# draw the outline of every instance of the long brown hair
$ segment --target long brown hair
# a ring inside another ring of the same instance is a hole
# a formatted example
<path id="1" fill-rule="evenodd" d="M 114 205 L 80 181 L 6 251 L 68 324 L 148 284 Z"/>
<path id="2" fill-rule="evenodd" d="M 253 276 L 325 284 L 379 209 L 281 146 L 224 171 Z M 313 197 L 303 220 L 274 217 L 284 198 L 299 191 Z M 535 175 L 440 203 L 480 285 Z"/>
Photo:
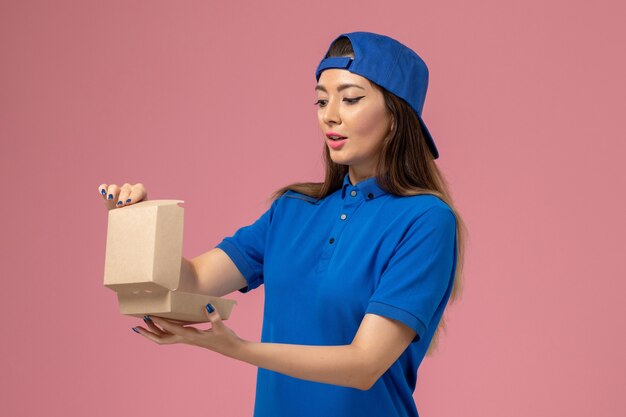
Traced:
<path id="1" fill-rule="evenodd" d="M 447 182 L 438 167 L 426 143 L 416 114 L 405 101 L 375 83 L 370 81 L 374 87 L 379 89 L 383 94 L 386 106 L 393 118 L 392 134 L 387 137 L 383 143 L 375 174 L 380 187 L 389 193 L 401 196 L 409 196 L 427 194 L 435 195 L 447 204 L 455 214 L 457 229 L 457 264 L 449 304 L 455 303 L 460 297 L 462 292 L 462 279 L 467 229 L 461 217 L 455 208 L 450 194 Z M 272 201 L 280 197 L 289 189 L 319 200 L 341 188 L 348 166 L 337 164 L 331 159 L 328 148 L 324 142 L 323 155 L 325 163 L 325 182 L 298 182 L 287 185 L 274 192 L 270 197 Z M 351 43 L 347 37 L 341 37 L 332 44 L 326 57 L 354 56 Z M 444 313 L 425 355 L 432 355 L 436 349 L 441 328 L 445 330 L 446 326 Z"/>

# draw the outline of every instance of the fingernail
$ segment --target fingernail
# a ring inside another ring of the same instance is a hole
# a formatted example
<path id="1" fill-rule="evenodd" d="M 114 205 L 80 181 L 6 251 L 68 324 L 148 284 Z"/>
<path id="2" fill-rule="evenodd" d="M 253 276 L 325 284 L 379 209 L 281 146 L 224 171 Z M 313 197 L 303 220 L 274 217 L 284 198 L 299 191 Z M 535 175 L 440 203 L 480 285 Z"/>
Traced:
<path id="1" fill-rule="evenodd" d="M 118 201 L 116 204 L 117 206 L 118 204 L 118 206 L 122 204 L 122 201 Z"/>
<path id="2" fill-rule="evenodd" d="M 213 307 L 210 303 L 206 305 L 206 308 L 209 313 L 215 312 Z"/>
<path id="3" fill-rule="evenodd" d="M 101 191 L 101 192 L 103 196 L 106 196 L 106 192 L 103 188 Z"/>
<path id="4" fill-rule="evenodd" d="M 126 200 L 126 202 L 127 204 L 131 202 L 131 199 L 130 198 Z"/>
<path id="5" fill-rule="evenodd" d="M 151 319 L 149 315 L 145 315 L 144 317 L 144 321 L 151 321 Z"/>
<path id="6" fill-rule="evenodd" d="M 112 200 L 113 199 L 113 195 L 111 194 L 109 194 L 108 197 L 109 200 Z"/>
<path id="7" fill-rule="evenodd" d="M 139 330 L 136 328 L 134 327 L 131 329 L 137 333 L 139 333 Z"/>

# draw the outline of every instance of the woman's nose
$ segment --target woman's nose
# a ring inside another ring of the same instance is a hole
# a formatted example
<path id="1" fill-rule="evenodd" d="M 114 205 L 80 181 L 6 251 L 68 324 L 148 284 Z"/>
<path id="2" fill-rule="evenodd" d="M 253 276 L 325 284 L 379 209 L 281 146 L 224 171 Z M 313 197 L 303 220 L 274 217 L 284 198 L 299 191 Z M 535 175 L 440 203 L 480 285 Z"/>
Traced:
<path id="1" fill-rule="evenodd" d="M 332 123 L 339 124 L 341 121 L 339 111 L 339 103 L 328 101 L 326 105 L 323 110 L 323 120 L 327 125 Z"/>

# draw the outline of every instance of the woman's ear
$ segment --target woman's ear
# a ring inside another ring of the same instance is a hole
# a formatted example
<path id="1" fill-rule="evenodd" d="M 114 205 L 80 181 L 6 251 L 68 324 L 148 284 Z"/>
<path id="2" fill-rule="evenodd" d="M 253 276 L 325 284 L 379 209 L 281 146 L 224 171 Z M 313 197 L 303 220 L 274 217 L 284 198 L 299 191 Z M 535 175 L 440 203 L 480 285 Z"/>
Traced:
<path id="1" fill-rule="evenodd" d="M 393 137 L 394 133 L 395 125 L 395 119 L 392 117 L 390 125 L 390 128 L 387 135 L 389 141 Z"/>

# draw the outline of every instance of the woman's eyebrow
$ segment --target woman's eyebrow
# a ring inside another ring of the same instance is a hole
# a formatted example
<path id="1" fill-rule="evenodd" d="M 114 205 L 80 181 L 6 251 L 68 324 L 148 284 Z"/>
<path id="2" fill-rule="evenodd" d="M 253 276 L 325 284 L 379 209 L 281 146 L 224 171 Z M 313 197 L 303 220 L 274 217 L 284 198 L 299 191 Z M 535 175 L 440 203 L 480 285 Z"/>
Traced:
<path id="1" fill-rule="evenodd" d="M 347 88 L 352 87 L 356 87 L 365 90 L 364 88 L 358 85 L 354 84 L 342 84 L 338 86 L 337 91 L 339 92 Z M 323 85 L 319 84 L 317 86 L 316 84 L 315 91 L 321 90 L 319 91 L 327 92 L 326 88 Z"/>

